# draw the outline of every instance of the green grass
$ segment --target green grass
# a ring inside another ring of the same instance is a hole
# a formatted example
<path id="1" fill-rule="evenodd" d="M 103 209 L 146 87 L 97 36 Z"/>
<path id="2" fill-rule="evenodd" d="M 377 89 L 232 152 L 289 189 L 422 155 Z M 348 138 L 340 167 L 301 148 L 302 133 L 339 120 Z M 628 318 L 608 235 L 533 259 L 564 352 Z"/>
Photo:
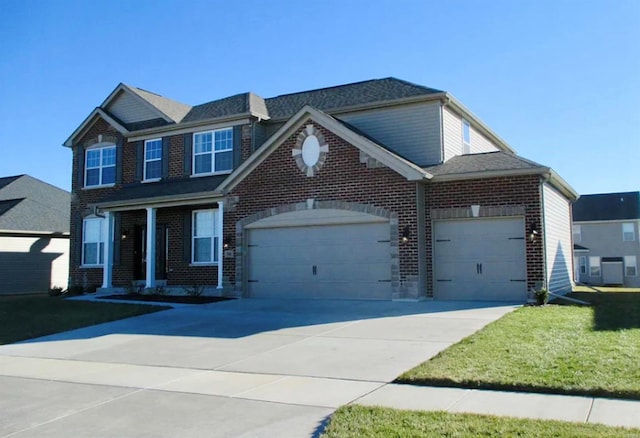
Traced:
<path id="1" fill-rule="evenodd" d="M 398 437 L 490 437 L 513 436 L 548 437 L 613 437 L 617 438 L 636 437 L 640 434 L 640 430 L 605 426 L 601 425 L 544 420 L 521 419 L 470 414 L 455 414 L 443 412 L 425 412 L 397 410 L 386 408 L 351 405 L 341 408 L 335 412 L 322 436 L 323 438 Z"/>
<path id="2" fill-rule="evenodd" d="M 502 318 L 399 377 L 398 382 L 414 384 L 527 391 L 640 399 L 640 367 L 637 362 L 640 355 L 640 292 L 579 292 L 570 296 L 595 304 L 590 307 L 562 305 L 550 305 L 542 307 L 524 307 Z"/>
<path id="3" fill-rule="evenodd" d="M 29 296 L 0 296 L 0 345 L 52 334 L 83 327 L 130 317 L 166 309 L 168 307 L 140 305 L 104 303 L 66 300 L 59 297 L 52 297 L 40 295 L 33 295 Z"/>

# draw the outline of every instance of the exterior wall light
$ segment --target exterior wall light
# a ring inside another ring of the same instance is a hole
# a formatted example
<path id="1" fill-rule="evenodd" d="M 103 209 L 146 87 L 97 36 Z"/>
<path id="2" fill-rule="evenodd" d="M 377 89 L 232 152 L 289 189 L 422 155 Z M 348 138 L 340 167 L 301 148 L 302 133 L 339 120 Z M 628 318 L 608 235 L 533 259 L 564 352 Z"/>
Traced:
<path id="1" fill-rule="evenodd" d="M 128 229 L 123 229 L 121 234 L 121 238 L 122 240 L 126 240 L 129 237 L 130 233 Z"/>
<path id="2" fill-rule="evenodd" d="M 529 230 L 529 238 L 531 242 L 535 242 L 537 240 L 538 232 L 534 224 L 531 224 Z"/>
<path id="3" fill-rule="evenodd" d="M 410 237 L 410 228 L 408 225 L 404 227 L 401 238 L 402 243 L 406 243 L 409 241 Z"/>

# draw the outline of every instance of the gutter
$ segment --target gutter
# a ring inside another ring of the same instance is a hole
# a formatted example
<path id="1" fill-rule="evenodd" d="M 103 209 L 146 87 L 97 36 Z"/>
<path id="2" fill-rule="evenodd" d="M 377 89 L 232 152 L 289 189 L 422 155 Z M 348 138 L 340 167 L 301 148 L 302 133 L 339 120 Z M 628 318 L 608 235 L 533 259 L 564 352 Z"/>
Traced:
<path id="1" fill-rule="evenodd" d="M 110 201 L 102 203 L 89 204 L 88 207 L 95 206 L 103 210 L 112 211 L 137 210 L 152 206 L 165 207 L 175 206 L 198 203 L 203 204 L 222 199 L 224 195 L 217 191 L 208 191 L 188 194 L 160 196 L 161 197 L 138 198 L 121 201 Z"/>

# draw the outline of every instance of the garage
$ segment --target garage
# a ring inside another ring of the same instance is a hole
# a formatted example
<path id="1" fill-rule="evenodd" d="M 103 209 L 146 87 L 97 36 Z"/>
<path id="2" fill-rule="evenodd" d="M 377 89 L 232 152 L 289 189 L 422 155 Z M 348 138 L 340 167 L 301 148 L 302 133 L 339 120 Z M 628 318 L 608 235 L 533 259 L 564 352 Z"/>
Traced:
<path id="1" fill-rule="evenodd" d="M 358 212 L 328 210 L 306 210 L 286 213 L 267 218 L 247 226 L 248 274 L 248 289 L 250 297 L 336 299 L 391 299 L 391 273 L 390 226 L 387 219 Z"/>
<path id="2" fill-rule="evenodd" d="M 434 295 L 436 299 L 451 300 L 520 301 L 526 300 L 526 262 L 524 222 L 522 218 L 511 218 L 497 219 L 493 218 L 438 221 L 434 222 L 433 242 L 434 250 Z"/>

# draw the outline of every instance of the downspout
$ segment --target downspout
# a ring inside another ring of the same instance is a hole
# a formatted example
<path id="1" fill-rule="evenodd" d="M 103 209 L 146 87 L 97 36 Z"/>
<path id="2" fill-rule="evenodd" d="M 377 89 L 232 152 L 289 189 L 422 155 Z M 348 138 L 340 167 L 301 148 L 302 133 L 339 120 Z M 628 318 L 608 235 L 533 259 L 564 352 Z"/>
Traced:
<path id="1" fill-rule="evenodd" d="M 542 232 L 543 256 L 544 264 L 543 262 L 544 270 L 544 285 L 545 289 L 549 290 L 548 277 L 547 243 L 546 215 L 546 209 L 544 193 L 544 185 L 549 179 L 549 174 L 546 174 L 541 177 L 540 185 L 541 215 L 540 219 Z"/>
<path id="2" fill-rule="evenodd" d="M 445 160 L 445 156 L 444 133 L 444 109 L 448 102 L 448 98 L 444 98 L 441 100 L 440 113 L 440 138 L 441 158 L 440 163 L 443 163 Z"/>

